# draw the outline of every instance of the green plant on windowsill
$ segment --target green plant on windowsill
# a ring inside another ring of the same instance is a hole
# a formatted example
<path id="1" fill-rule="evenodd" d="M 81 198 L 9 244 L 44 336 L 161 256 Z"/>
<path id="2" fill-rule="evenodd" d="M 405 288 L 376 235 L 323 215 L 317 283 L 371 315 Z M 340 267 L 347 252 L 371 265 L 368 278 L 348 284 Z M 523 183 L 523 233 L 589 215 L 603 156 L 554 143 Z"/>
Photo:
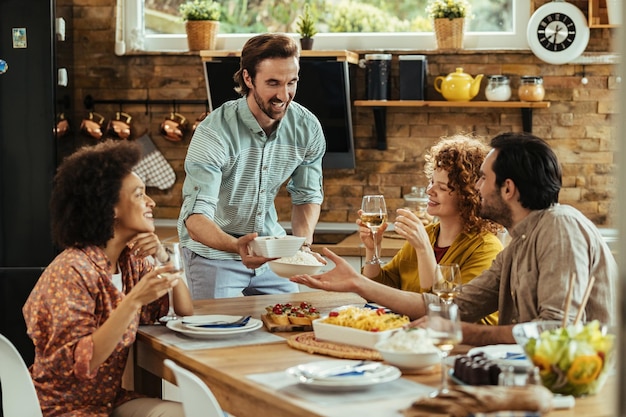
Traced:
<path id="1" fill-rule="evenodd" d="M 221 17 L 221 8 L 218 2 L 211 0 L 194 0 L 183 3 L 179 6 L 179 13 L 184 21 L 199 21 L 206 20 L 219 21 Z"/>
<path id="2" fill-rule="evenodd" d="M 436 19 L 445 18 L 450 19 L 470 17 L 470 3 L 466 0 L 430 0 L 426 8 L 426 12 L 431 19 Z"/>
<path id="3" fill-rule="evenodd" d="M 310 8 L 310 4 L 305 4 L 303 14 L 300 15 L 297 24 L 297 30 L 301 37 L 302 38 L 312 38 L 318 33 L 316 27 L 316 19 Z"/>

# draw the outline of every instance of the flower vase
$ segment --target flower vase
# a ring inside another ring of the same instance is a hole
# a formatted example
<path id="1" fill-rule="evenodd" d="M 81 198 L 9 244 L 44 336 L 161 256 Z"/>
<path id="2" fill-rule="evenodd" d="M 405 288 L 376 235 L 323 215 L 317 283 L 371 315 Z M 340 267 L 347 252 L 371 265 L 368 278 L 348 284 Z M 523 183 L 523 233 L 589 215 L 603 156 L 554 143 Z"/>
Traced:
<path id="1" fill-rule="evenodd" d="M 438 18 L 434 20 L 434 28 L 437 44 L 437 48 L 441 50 L 455 50 L 462 49 L 463 47 L 464 26 L 465 20 L 464 18 L 456 18 L 452 19 L 446 18 Z"/>

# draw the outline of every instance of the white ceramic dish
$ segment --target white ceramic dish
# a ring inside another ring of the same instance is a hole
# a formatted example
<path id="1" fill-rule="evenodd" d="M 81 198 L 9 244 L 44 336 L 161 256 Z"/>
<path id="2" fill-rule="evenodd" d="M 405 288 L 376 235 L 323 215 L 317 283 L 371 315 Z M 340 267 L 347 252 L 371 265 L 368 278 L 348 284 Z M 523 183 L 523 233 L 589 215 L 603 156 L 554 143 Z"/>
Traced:
<path id="1" fill-rule="evenodd" d="M 420 370 L 431 367 L 440 363 L 441 361 L 439 352 L 432 352 L 420 353 L 404 351 L 396 351 L 380 348 L 377 343 L 376 348 L 383 357 L 384 361 L 403 370 L 410 371 Z"/>
<path id="2" fill-rule="evenodd" d="M 362 375 L 338 376 L 318 379 L 309 377 L 318 372 L 323 372 L 328 369 L 334 369 L 339 366 L 352 366 L 361 363 L 361 361 L 355 360 L 327 360 L 298 365 L 290 368 L 286 370 L 287 374 L 291 375 L 296 378 L 300 384 L 317 390 L 332 391 L 348 391 L 363 390 L 379 384 L 390 382 L 397 379 L 401 376 L 400 370 L 393 366 L 382 364 L 371 371 L 363 373 Z"/>
<path id="3" fill-rule="evenodd" d="M 174 320 L 166 323 L 167 328 L 190 337 L 201 339 L 209 339 L 233 337 L 242 334 L 257 330 L 263 326 L 262 320 L 251 318 L 245 326 L 237 328 L 194 328 L 186 326 L 182 323 L 182 320 Z M 214 316 L 217 317 L 235 317 L 233 316 Z"/>
<path id="4" fill-rule="evenodd" d="M 274 261 L 270 261 L 269 264 L 270 269 L 279 276 L 286 278 L 288 278 L 294 275 L 303 274 L 307 274 L 312 275 L 316 274 L 321 270 L 324 265 L 323 264 L 317 265 L 311 265 L 293 264 L 281 262 L 279 259 Z"/>
<path id="5" fill-rule="evenodd" d="M 473 348 L 469 350 L 467 354 L 471 356 L 478 353 L 484 353 L 487 358 L 493 361 L 503 369 L 505 369 L 512 366 L 516 372 L 525 372 L 532 367 L 532 363 L 526 356 L 522 347 L 516 344 L 500 344 L 496 345 L 490 345 Z"/>
<path id="6" fill-rule="evenodd" d="M 305 237 L 289 236 L 278 237 L 265 236 L 256 238 L 249 244 L 255 254 L 268 258 L 277 258 L 293 256 L 301 247 L 305 240 Z"/>
<path id="7" fill-rule="evenodd" d="M 379 332 L 373 332 L 325 323 L 322 321 L 329 316 L 325 316 L 315 320 L 312 323 L 316 339 L 368 348 L 375 349 L 376 343 L 389 337 L 396 329 Z"/>

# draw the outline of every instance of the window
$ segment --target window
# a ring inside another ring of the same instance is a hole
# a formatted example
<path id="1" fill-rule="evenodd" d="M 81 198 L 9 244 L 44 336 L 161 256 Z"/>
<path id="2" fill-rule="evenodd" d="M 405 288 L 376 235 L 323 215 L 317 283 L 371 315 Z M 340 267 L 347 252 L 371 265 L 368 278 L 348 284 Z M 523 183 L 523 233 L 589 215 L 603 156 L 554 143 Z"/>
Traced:
<path id="1" fill-rule="evenodd" d="M 155 10 L 170 2 L 142 0 L 118 0 L 118 11 L 116 53 L 121 54 L 130 51 L 187 51 L 186 34 L 176 10 Z M 530 6 L 526 0 L 471 0 L 474 17 L 466 31 L 464 47 L 468 49 L 528 49 L 526 38 L 526 26 L 530 16 Z M 427 50 L 436 48 L 434 36 L 430 31 L 419 32 L 419 28 L 403 28 L 408 32 L 383 32 L 333 33 L 325 31 L 322 26 L 315 38 L 315 48 L 333 50 L 339 49 L 358 50 L 370 50 L 374 49 L 391 50 L 407 49 L 416 50 Z M 228 50 L 240 49 L 252 33 L 224 33 L 238 31 L 230 22 L 222 22 L 217 48 Z M 162 16 L 172 24 L 169 28 L 154 23 L 156 16 Z M 421 17 L 427 26 L 414 22 L 420 18 L 408 17 L 413 22 L 413 26 L 422 26 L 422 30 L 431 30 L 425 16 Z M 290 26 L 284 26 L 266 30 L 290 32 L 295 30 Z M 427 0 L 416 0 L 411 3 L 413 9 L 421 11 L 425 8 L 414 5 L 423 3 Z M 358 4 L 375 2 L 376 0 L 353 0 Z M 250 25 L 245 26 L 245 30 L 253 31 L 256 24 Z M 230 0 L 229 4 L 239 4 L 242 0 Z M 266 31 L 264 26 L 258 32 Z"/>

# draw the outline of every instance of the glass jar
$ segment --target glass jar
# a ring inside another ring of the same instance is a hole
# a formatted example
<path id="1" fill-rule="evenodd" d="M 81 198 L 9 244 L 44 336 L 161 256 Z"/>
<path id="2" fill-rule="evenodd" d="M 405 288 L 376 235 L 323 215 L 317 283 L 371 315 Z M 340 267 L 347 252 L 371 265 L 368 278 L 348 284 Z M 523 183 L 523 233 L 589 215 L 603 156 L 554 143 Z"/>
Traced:
<path id="1" fill-rule="evenodd" d="M 520 84 L 518 92 L 520 101 L 534 102 L 543 101 L 545 94 L 545 90 L 543 84 L 543 78 L 540 76 L 522 76 L 520 79 Z"/>
<path id="2" fill-rule="evenodd" d="M 511 96 L 511 91 L 509 83 L 509 77 L 502 75 L 493 75 L 488 77 L 488 83 L 485 90 L 485 96 L 488 101 L 508 101 Z"/>

